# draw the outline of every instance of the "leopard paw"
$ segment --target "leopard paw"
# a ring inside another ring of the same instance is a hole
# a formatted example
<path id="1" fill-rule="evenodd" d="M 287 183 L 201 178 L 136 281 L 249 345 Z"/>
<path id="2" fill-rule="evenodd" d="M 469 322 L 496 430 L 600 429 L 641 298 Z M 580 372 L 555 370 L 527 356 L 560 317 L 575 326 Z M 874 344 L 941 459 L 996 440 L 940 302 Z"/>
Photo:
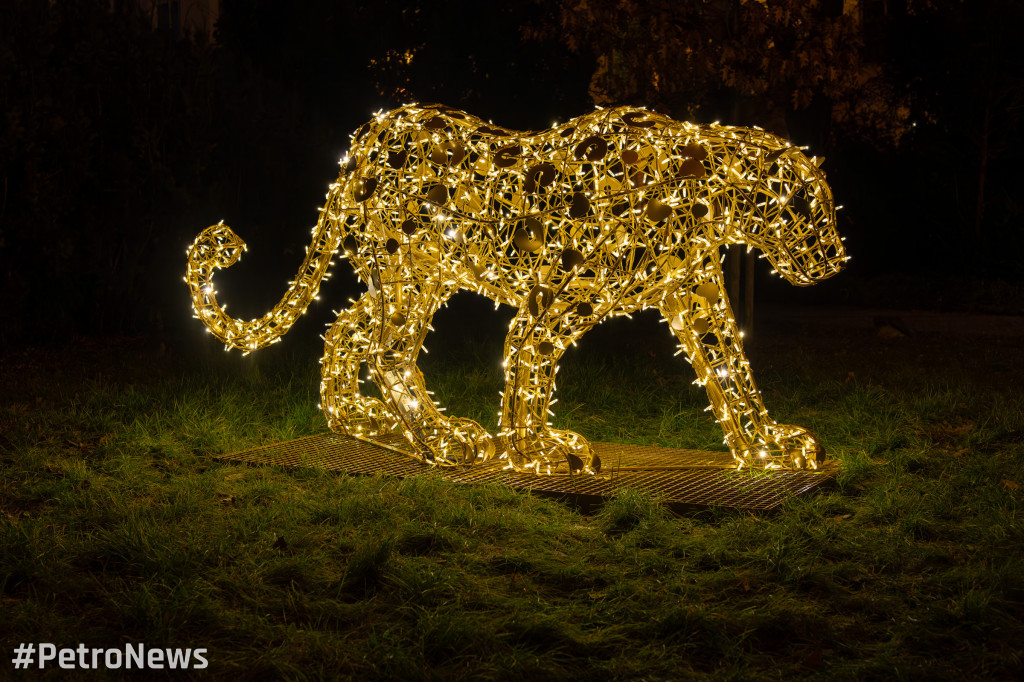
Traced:
<path id="1" fill-rule="evenodd" d="M 432 437 L 426 439 L 425 444 L 429 452 L 428 459 L 438 465 L 468 465 L 489 460 L 494 456 L 495 450 L 494 437 L 485 429 L 473 420 L 462 418 L 449 418 L 444 424 L 432 429 Z"/>
<path id="2" fill-rule="evenodd" d="M 778 468 L 794 470 L 819 469 L 826 460 L 825 450 L 815 436 L 803 427 L 793 425 L 775 424 L 765 429 L 765 433 L 748 449 L 742 454 L 744 463 L 755 468 Z"/>
<path id="3" fill-rule="evenodd" d="M 511 466 L 518 471 L 548 474 L 598 473 L 602 464 L 587 440 L 579 434 L 568 430 L 546 429 L 540 433 L 528 435 L 524 438 L 516 438 L 509 435 L 505 436 L 506 445 L 504 457 L 508 459 Z"/>

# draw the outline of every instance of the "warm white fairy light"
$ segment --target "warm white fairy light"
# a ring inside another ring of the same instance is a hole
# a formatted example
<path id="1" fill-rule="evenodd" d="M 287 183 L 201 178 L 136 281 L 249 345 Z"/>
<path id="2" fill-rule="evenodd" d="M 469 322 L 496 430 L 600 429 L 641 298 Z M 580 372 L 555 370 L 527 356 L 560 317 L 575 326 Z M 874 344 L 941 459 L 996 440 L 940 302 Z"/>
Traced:
<path id="1" fill-rule="evenodd" d="M 235 264 L 246 245 L 222 222 L 205 230 L 189 248 L 187 277 L 197 318 L 228 347 L 251 351 L 278 340 L 314 300 L 334 255 L 341 249 L 368 290 L 330 325 L 322 364 L 321 403 L 331 429 L 363 438 L 403 437 L 425 460 L 439 464 L 466 464 L 491 458 L 497 451 L 515 470 L 536 472 L 597 471 L 601 465 L 582 435 L 552 428 L 547 420 L 561 353 L 601 320 L 648 308 L 659 308 L 706 390 L 728 445 L 740 466 L 814 468 L 822 461 L 823 450 L 806 428 L 777 424 L 768 414 L 753 380 L 724 287 L 719 251 L 723 245 L 742 243 L 761 251 L 777 272 L 793 284 L 807 285 L 838 272 L 848 258 L 835 228 L 834 201 L 818 162 L 783 140 L 758 129 L 691 125 L 633 107 L 601 109 L 543 132 L 520 132 L 497 128 L 463 112 L 439 105 L 408 105 L 389 113 L 379 113 L 355 133 L 337 182 L 331 186 L 304 263 L 282 300 L 265 316 L 247 322 L 228 317 L 211 284 L 214 270 Z M 434 313 L 459 289 L 471 290 L 518 309 L 505 342 L 499 431 L 493 435 L 471 420 L 444 416 L 426 388 L 416 361 Z M 360 394 L 360 364 L 365 363 L 384 400 Z"/>

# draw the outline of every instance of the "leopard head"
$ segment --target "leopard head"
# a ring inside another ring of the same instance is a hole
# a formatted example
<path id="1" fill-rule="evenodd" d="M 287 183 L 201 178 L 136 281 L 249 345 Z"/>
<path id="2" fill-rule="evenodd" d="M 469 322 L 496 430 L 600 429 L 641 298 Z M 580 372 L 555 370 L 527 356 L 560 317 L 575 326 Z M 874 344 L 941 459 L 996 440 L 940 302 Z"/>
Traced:
<path id="1" fill-rule="evenodd" d="M 848 259 L 843 241 L 836 228 L 836 207 L 819 160 L 806 156 L 801 149 L 783 143 L 773 148 L 763 147 L 756 159 L 758 183 L 753 189 L 752 208 L 742 221 L 747 243 L 759 249 L 781 276 L 794 285 L 807 286 L 838 273 Z"/>

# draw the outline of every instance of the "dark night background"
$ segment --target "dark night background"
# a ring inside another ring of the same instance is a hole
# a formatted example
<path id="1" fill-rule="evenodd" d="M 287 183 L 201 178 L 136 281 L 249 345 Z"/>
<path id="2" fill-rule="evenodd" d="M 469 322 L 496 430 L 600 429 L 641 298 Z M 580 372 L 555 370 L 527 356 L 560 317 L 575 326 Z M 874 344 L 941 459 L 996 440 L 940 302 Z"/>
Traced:
<path id="1" fill-rule="evenodd" d="M 717 0 L 671 3 L 587 2 L 481 2 L 221 0 L 214 35 L 189 31 L 180 15 L 190 3 L 89 0 L 8 0 L 0 5 L 0 299 L 0 345 L 52 343 L 97 336 L 149 335 L 170 342 L 201 336 L 182 280 L 186 247 L 203 228 L 222 219 L 250 244 L 244 262 L 217 280 L 235 316 L 258 315 L 271 307 L 297 268 L 319 205 L 348 145 L 348 135 L 374 112 L 414 100 L 443 102 L 513 128 L 538 129 L 587 111 L 597 103 L 639 102 L 684 120 L 763 125 L 824 156 L 853 259 L 847 271 L 819 287 L 799 291 L 758 271 L 758 299 L 785 303 L 1021 313 L 1022 244 L 1020 121 L 1024 106 L 1024 81 L 1017 56 L 1024 10 L 1015 0 L 810 2 Z M 310 317 L 320 326 L 358 286 L 342 264 Z M 825 53 L 816 42 L 827 30 L 838 30 Z M 766 14 L 772 7 L 794 10 L 796 19 Z"/>

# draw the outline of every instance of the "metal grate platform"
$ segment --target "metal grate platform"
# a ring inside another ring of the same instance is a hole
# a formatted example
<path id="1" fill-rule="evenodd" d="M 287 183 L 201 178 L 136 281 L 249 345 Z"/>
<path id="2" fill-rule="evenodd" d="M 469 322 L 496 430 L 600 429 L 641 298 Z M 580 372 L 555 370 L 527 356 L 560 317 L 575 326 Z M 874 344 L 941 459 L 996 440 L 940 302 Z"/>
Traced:
<path id="1" fill-rule="evenodd" d="M 646 446 L 599 443 L 591 444 L 605 467 L 599 475 L 536 475 L 505 469 L 503 460 L 470 467 L 431 467 L 404 453 L 402 440 L 371 442 L 330 433 L 311 436 L 219 456 L 218 459 L 265 465 L 318 467 L 352 474 L 367 475 L 380 474 L 400 477 L 428 474 L 453 482 L 465 484 L 499 482 L 515 489 L 561 498 L 584 509 L 589 509 L 614 496 L 619 489 L 626 487 L 645 490 L 677 512 L 715 506 L 766 511 L 780 506 L 787 498 L 809 492 L 835 479 L 838 467 L 830 462 L 820 471 L 737 471 L 732 457 L 726 453 Z"/>

